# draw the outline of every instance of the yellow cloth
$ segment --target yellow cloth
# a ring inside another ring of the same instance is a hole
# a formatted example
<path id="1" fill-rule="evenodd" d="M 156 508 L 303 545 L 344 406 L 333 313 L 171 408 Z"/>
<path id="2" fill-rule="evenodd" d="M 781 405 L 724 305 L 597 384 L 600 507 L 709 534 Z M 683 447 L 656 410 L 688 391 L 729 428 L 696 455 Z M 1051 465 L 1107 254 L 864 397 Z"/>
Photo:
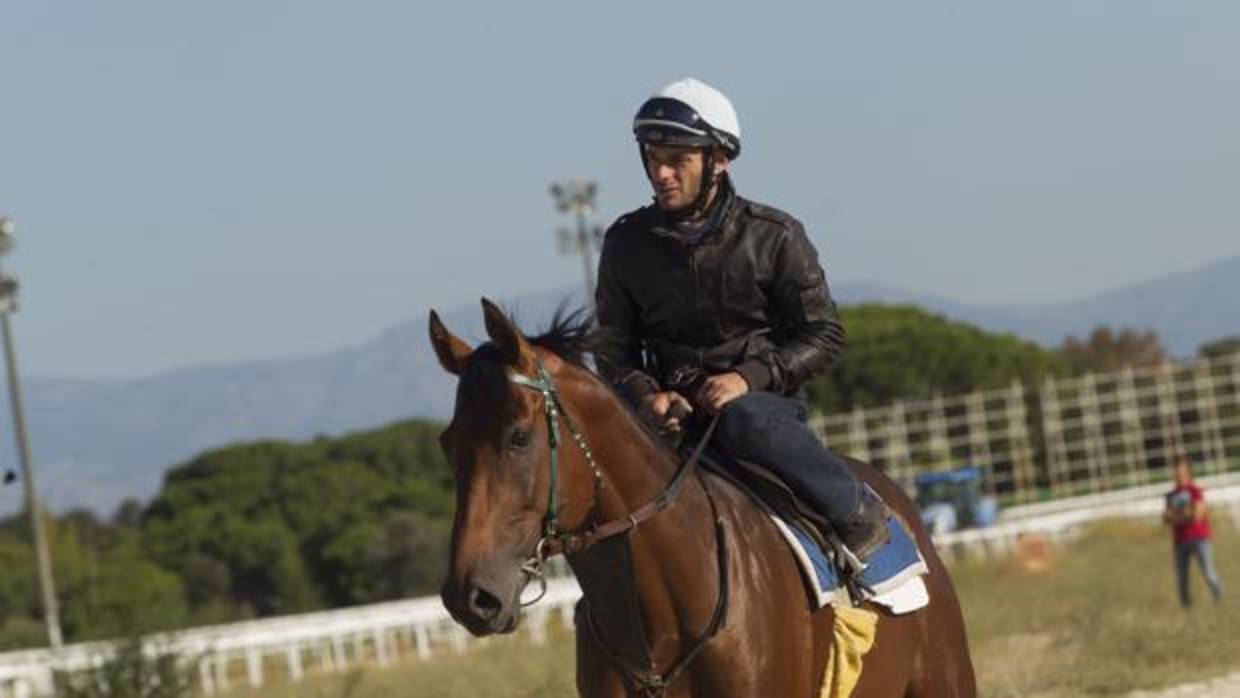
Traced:
<path id="1" fill-rule="evenodd" d="M 874 645 L 878 615 L 871 611 L 860 608 L 836 608 L 833 631 L 833 639 L 826 664 L 820 698 L 849 698 L 860 676 L 864 656 Z"/>

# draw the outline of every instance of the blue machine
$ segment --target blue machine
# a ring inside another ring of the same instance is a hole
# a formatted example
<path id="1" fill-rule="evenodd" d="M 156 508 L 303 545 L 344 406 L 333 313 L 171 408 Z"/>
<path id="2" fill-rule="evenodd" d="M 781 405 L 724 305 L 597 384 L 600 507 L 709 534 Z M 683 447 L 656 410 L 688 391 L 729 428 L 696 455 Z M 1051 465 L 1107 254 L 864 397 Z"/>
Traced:
<path id="1" fill-rule="evenodd" d="M 996 521 L 998 512 L 997 500 L 992 496 L 983 495 L 981 488 L 982 472 L 978 466 L 965 466 L 951 471 L 924 473 L 915 477 L 916 497 L 923 521 L 933 535 L 965 528 L 989 526 Z"/>

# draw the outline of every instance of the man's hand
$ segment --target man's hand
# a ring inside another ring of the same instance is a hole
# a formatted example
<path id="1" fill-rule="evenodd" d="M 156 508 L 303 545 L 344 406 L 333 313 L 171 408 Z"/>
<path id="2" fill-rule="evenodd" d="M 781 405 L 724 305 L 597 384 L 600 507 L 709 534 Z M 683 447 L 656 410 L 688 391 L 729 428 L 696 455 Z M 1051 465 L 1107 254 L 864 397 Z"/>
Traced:
<path id="1" fill-rule="evenodd" d="M 730 372 L 712 376 L 704 381 L 695 395 L 695 402 L 709 412 L 716 413 L 722 409 L 726 404 L 750 391 L 749 386 L 743 376 L 735 372 Z"/>
<path id="2" fill-rule="evenodd" d="M 651 394 L 642 399 L 640 406 L 640 415 L 649 423 L 661 431 L 677 432 L 682 428 L 681 418 L 693 412 L 693 407 L 682 395 L 673 391 L 664 391 Z"/>

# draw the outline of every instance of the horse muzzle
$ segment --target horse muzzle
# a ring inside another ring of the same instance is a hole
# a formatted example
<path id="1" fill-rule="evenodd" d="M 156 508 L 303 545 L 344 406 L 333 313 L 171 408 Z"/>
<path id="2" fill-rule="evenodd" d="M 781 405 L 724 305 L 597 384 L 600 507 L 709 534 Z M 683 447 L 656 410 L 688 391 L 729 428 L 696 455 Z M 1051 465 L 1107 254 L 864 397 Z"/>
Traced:
<path id="1" fill-rule="evenodd" d="M 514 632 L 518 624 L 520 608 L 518 597 L 521 588 L 520 577 L 515 568 L 505 574 L 488 571 L 477 571 L 465 577 L 463 582 L 458 582 L 451 576 L 445 583 L 441 591 L 441 599 L 453 618 L 475 636 Z"/>

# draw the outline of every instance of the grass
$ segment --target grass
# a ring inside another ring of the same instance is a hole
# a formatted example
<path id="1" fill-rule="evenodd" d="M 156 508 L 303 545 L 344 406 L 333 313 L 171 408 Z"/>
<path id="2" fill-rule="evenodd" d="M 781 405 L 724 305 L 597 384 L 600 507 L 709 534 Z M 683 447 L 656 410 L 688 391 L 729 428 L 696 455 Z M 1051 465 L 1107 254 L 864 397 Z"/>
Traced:
<path id="1" fill-rule="evenodd" d="M 1122 696 L 1134 690 L 1158 688 L 1240 671 L 1240 606 L 1234 593 L 1220 605 L 1213 604 L 1196 568 L 1191 571 L 1195 606 L 1187 612 L 1179 607 L 1175 594 L 1168 533 L 1153 523 L 1117 520 L 1098 524 L 1072 546 L 1054 551 L 1048 569 L 1036 573 L 1027 571 L 1016 558 L 1000 562 L 959 564 L 952 570 L 965 610 L 982 695 L 995 697 Z M 1240 539 L 1231 519 L 1215 516 L 1215 561 L 1226 590 L 1240 582 Z"/>
<path id="2" fill-rule="evenodd" d="M 952 570 L 964 608 L 982 697 L 993 698 L 1066 698 L 1070 696 L 1123 696 L 1136 689 L 1154 689 L 1240 671 L 1240 532 L 1227 516 L 1215 516 L 1215 560 L 1226 591 L 1232 594 L 1216 607 L 1194 567 L 1193 590 L 1197 605 L 1186 613 L 1175 599 L 1169 538 L 1165 530 L 1150 522 L 1112 521 L 1096 525 L 1071 546 L 1051 550 L 1047 566 L 1034 572 L 1018 558 L 990 561 L 961 561 Z M 296 685 L 271 683 L 256 691 L 234 691 L 227 698 L 376 698 L 380 696 L 458 698 L 486 695 L 501 698 L 570 698 L 575 696 L 572 637 L 552 622 L 548 644 L 535 647 L 524 635 L 492 639 L 461 655 L 441 654 L 428 663 L 409 659 L 390 669 L 367 668 L 339 675 L 317 674 Z"/>

